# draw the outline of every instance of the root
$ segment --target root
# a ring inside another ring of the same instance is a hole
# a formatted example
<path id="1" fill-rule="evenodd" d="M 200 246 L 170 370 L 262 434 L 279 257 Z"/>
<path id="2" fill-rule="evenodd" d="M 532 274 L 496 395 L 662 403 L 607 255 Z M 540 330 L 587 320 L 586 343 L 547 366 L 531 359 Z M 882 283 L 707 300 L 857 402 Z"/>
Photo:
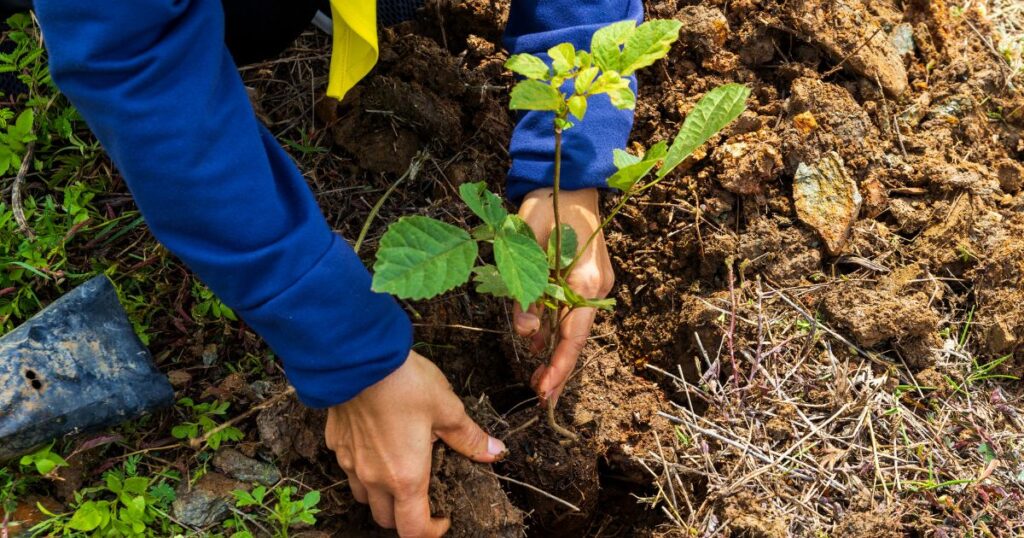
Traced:
<path id="1" fill-rule="evenodd" d="M 554 412 L 554 406 L 552 402 L 546 402 L 545 405 L 547 409 L 547 416 L 548 424 L 553 430 L 567 439 L 568 445 L 580 441 L 577 435 L 573 432 L 557 423 Z"/>

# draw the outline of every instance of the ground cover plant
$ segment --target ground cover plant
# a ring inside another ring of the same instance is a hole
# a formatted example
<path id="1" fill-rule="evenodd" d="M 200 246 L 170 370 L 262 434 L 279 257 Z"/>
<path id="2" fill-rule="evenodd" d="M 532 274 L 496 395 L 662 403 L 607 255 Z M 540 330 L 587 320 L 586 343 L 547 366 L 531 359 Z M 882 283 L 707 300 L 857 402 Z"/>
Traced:
<path id="1" fill-rule="evenodd" d="M 512 449 L 508 459 L 494 468 L 481 468 L 438 448 L 431 490 L 434 511 L 453 516 L 453 536 L 975 536 L 1018 536 L 1024 524 L 1020 363 L 1022 359 L 1022 182 L 1021 11 L 1016 2 L 677 2 L 646 2 L 646 18 L 680 20 L 679 39 L 664 58 L 637 72 L 636 121 L 627 152 L 641 157 L 662 140 L 670 144 L 699 100 L 719 86 L 740 83 L 751 90 L 745 111 L 656 185 L 630 200 L 604 230 L 616 272 L 615 309 L 603 313 L 555 413 L 579 440 L 569 445 L 546 422 L 526 385 L 538 361 L 511 338 L 509 302 L 463 286 L 428 300 L 401 300 L 416 326 L 416 349 L 439 364 L 474 416 Z M 83 125 L 46 79 L 40 38 L 27 17 L 2 37 L 0 62 L 35 84 L 0 98 L 5 132 L 32 108 L 33 156 L 22 180 L 15 181 L 30 140 L 2 179 L 0 320 L 10 328 L 77 283 L 102 272 L 113 277 L 135 325 L 182 398 L 201 404 L 231 403 L 213 422 L 244 434 L 213 449 L 200 439 L 174 438 L 174 427 L 199 420 L 186 404 L 112 430 L 57 441 L 48 452 L 66 462 L 41 476 L 35 460 L 57 462 L 48 454 L 0 466 L 0 528 L 9 535 L 35 525 L 66 525 L 88 501 L 122 509 L 104 474 L 146 478 L 147 531 L 158 536 L 273 536 L 282 530 L 274 507 L 289 487 L 290 536 L 371 536 L 375 527 L 366 509 L 354 501 L 320 437 L 324 418 L 294 402 L 270 351 L 149 235 L 118 175 Z M 369 266 L 389 223 L 417 214 L 473 231 L 482 221 L 461 201 L 460 186 L 485 180 L 489 191 L 501 196 L 512 122 L 507 100 L 515 83 L 500 43 L 507 2 L 431 0 L 415 21 L 381 32 L 381 65 L 341 104 L 318 99 L 328 65 L 329 38 L 311 32 L 279 60 L 242 70 L 257 113 L 301 165 L 334 230 L 356 239 L 373 211 L 360 251 Z M 838 203 L 810 204 L 805 186 L 833 186 Z M 302 521 L 303 499 L 319 491 L 315 528 Z M 254 493 L 264 487 L 262 505 L 240 506 L 235 490 Z M 31 238 L 12 214 L 15 182 Z M 609 192 L 601 210 L 608 216 L 622 196 Z"/>

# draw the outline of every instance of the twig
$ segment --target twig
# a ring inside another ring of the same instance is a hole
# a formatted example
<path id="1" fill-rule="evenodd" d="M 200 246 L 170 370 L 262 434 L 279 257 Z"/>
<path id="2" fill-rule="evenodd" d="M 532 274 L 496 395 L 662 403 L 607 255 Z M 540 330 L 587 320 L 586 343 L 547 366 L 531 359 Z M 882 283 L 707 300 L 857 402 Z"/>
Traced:
<path id="1" fill-rule="evenodd" d="M 27 144 L 26 148 L 26 152 L 14 181 L 12 188 L 12 212 L 21 232 L 31 239 L 35 239 L 35 233 L 28 224 L 24 214 L 21 197 L 21 191 L 34 154 L 35 142 L 34 140 Z"/>
<path id="2" fill-rule="evenodd" d="M 880 25 L 874 33 L 856 48 L 844 57 L 831 69 L 822 74 L 820 78 L 825 79 L 841 69 L 844 63 L 851 57 L 859 52 L 864 47 L 868 44 L 882 31 L 882 27 Z"/>
<path id="3" fill-rule="evenodd" d="M 580 508 L 573 504 L 560 498 L 537 487 L 515 479 L 497 474 L 490 470 L 484 469 L 484 472 L 493 476 L 496 478 L 524 487 L 542 495 L 567 507 L 574 511 L 579 512 Z"/>
<path id="4" fill-rule="evenodd" d="M 213 436 L 227 428 L 232 426 L 254 414 L 256 412 L 267 408 L 277 403 L 294 394 L 295 390 L 293 387 L 289 386 L 285 391 L 251 408 L 245 412 L 223 423 L 212 430 L 208 431 L 202 436 L 191 440 L 189 444 L 191 448 L 198 450 Z"/>
<path id="5" fill-rule="evenodd" d="M 508 431 L 505 435 L 506 439 L 517 433 L 529 427 L 535 423 L 539 420 L 539 416 L 535 416 L 530 419 L 526 421 L 522 424 Z"/>

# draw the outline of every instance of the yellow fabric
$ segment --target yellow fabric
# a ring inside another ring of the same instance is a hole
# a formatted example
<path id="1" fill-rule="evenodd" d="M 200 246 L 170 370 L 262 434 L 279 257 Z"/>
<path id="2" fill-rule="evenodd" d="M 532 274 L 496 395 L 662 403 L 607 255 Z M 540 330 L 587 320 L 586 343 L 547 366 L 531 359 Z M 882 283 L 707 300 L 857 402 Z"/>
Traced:
<path id="1" fill-rule="evenodd" d="M 333 23 L 333 43 L 327 96 L 340 99 L 373 68 L 378 58 L 378 52 L 376 8 L 376 0 L 330 0 Z"/>

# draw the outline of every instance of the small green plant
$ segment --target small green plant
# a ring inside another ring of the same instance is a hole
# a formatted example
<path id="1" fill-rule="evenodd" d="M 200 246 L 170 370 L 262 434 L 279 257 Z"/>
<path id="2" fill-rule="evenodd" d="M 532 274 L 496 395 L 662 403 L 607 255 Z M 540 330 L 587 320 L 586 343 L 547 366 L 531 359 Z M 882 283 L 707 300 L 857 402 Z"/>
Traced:
<path id="1" fill-rule="evenodd" d="M 162 479 L 134 476 L 122 469 L 108 471 L 103 475 L 104 485 L 81 489 L 75 492 L 75 499 L 72 505 L 73 511 L 62 514 L 51 513 L 41 506 L 37 507 L 49 518 L 31 529 L 32 535 L 106 537 L 117 536 L 148 537 L 171 536 L 182 530 L 170 520 L 167 513 L 174 498 L 174 489 Z"/>
<path id="2" fill-rule="evenodd" d="M 192 317 L 197 320 L 206 318 L 216 320 L 220 320 L 225 319 L 233 321 L 237 321 L 237 315 L 218 298 L 215 295 L 209 288 L 193 279 L 192 294 L 196 301 L 192 308 Z"/>
<path id="3" fill-rule="evenodd" d="M 289 529 L 300 524 L 313 525 L 317 522 L 315 516 L 321 511 L 317 507 L 320 501 L 320 492 L 315 490 L 307 493 L 300 499 L 292 499 L 297 489 L 290 486 L 280 487 L 272 490 L 276 499 L 273 505 L 269 505 L 268 490 L 265 486 L 257 486 L 251 493 L 243 490 L 232 491 L 236 501 L 236 508 L 240 509 L 257 510 L 259 517 L 269 522 L 273 528 L 273 535 L 277 538 L 289 538 Z M 247 514 L 241 513 L 226 523 L 225 527 L 234 531 L 230 538 L 254 538 L 246 523 Z"/>
<path id="4" fill-rule="evenodd" d="M 196 404 L 191 398 L 184 398 L 178 401 L 178 405 L 190 410 L 194 420 L 177 425 L 172 430 L 172 436 L 178 439 L 205 439 L 206 446 L 217 451 L 224 442 L 239 441 L 243 439 L 244 433 L 240 430 L 232 426 L 223 427 L 217 420 L 225 416 L 230 405 L 228 402 L 216 401 Z"/>
<path id="5" fill-rule="evenodd" d="M 750 90 L 739 84 L 724 85 L 708 92 L 688 115 L 672 143 L 661 141 L 637 155 L 615 149 L 613 159 L 617 171 L 607 180 L 609 186 L 623 191 L 621 198 L 592 234 L 581 241 L 570 226 L 561 224 L 559 213 L 562 133 L 584 119 L 590 99 L 604 95 L 618 109 L 633 109 L 636 100 L 627 77 L 664 57 L 678 37 L 681 23 L 674 20 L 652 20 L 637 26 L 632 20 L 615 23 L 594 32 L 590 51 L 578 50 L 568 42 L 548 49 L 549 62 L 528 53 L 510 56 L 505 67 L 524 78 L 511 90 L 510 109 L 550 112 L 554 136 L 553 201 L 555 225 L 545 250 L 540 247 L 531 229 L 523 220 L 505 209 L 500 198 L 480 182 L 460 185 L 460 198 L 483 223 L 470 231 L 425 216 L 406 216 L 391 225 L 381 239 L 374 266 L 373 290 L 408 299 L 428 299 L 466 283 L 472 275 L 478 292 L 516 300 L 524 309 L 533 304 L 542 305 L 545 318 L 553 330 L 574 309 L 589 307 L 611 310 L 615 300 L 582 297 L 567 285 L 567 276 L 596 237 L 632 198 L 656 186 L 690 154 L 742 113 Z M 491 244 L 495 263 L 476 264 L 480 242 Z"/>
<path id="6" fill-rule="evenodd" d="M 61 456 L 52 451 L 53 446 L 52 442 L 50 445 L 39 450 L 31 454 L 23 456 L 20 460 L 20 465 L 24 467 L 34 467 L 37 472 L 43 476 L 50 476 L 57 468 L 69 465 Z"/>

